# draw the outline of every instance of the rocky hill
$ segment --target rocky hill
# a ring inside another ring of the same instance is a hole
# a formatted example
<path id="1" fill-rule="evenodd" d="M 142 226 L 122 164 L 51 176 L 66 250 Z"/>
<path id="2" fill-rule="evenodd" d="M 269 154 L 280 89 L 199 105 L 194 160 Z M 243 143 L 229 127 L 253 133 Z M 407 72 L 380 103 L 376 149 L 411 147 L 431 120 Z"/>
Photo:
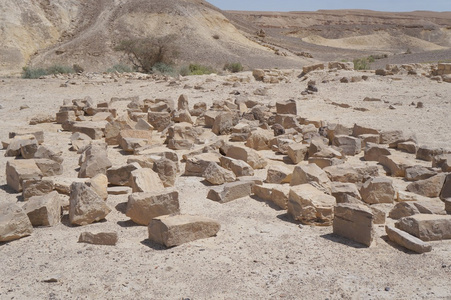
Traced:
<path id="1" fill-rule="evenodd" d="M 72 65 L 77 63 L 86 70 L 105 70 L 109 67 L 124 60 L 123 55 L 113 50 L 115 45 L 126 39 L 175 35 L 179 62 L 199 62 L 220 66 L 227 62 L 239 61 L 246 65 L 254 66 L 263 66 L 270 58 L 271 63 L 288 67 L 303 61 L 294 56 L 289 60 L 277 58 L 273 51 L 250 40 L 240 33 L 217 8 L 202 0 L 169 0 L 165 1 L 149 0 L 95 0 L 73 1 L 26 0 L 18 2 L 0 2 L 0 21 L 2 25 L 1 38 L 5 42 L 0 48 L 2 74 L 20 71 L 24 65 L 41 66 L 56 64 Z"/>

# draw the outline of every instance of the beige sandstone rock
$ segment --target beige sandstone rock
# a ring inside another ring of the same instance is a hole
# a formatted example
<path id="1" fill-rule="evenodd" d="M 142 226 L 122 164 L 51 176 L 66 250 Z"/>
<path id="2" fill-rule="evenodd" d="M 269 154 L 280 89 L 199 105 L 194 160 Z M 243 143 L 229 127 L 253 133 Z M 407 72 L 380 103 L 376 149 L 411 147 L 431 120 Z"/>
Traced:
<path id="1" fill-rule="evenodd" d="M 217 163 L 219 163 L 219 159 L 221 155 L 217 153 L 203 153 L 186 159 L 185 171 L 184 175 L 187 176 L 197 176 L 202 177 L 206 169 L 212 162 Z"/>
<path id="2" fill-rule="evenodd" d="M 217 135 L 224 135 L 229 134 L 231 133 L 233 128 L 238 122 L 238 120 L 234 114 L 230 112 L 223 112 L 216 116 L 213 124 L 212 131 L 214 133 Z"/>
<path id="3" fill-rule="evenodd" d="M 427 197 L 431 197 L 431 198 L 439 196 L 442 189 L 445 181 L 446 175 L 442 173 L 429 178 L 424 180 L 420 180 L 412 183 L 407 186 L 407 191 L 423 196 Z"/>
<path id="4" fill-rule="evenodd" d="M 252 149 L 246 147 L 240 146 L 231 146 L 227 153 L 227 156 L 236 159 L 242 160 L 249 164 L 252 168 L 257 169 L 261 169 L 266 167 L 267 163 L 267 161 L 263 158 L 262 158 L 258 152 Z"/>
<path id="5" fill-rule="evenodd" d="M 118 236 L 116 232 L 102 232 L 94 234 L 95 233 L 87 232 L 82 232 L 79 237 L 78 243 L 85 243 L 97 245 L 108 245 L 112 246 L 116 245 L 116 244 L 118 240 Z"/>
<path id="6" fill-rule="evenodd" d="M 360 200 L 361 198 L 360 193 L 356 185 L 352 183 L 331 182 L 331 194 L 336 198 L 336 202 L 339 203 L 345 203 L 346 201 L 346 195 L 348 195 Z"/>
<path id="7" fill-rule="evenodd" d="M 63 174 L 63 168 L 62 164 L 61 164 L 56 161 L 48 159 L 35 159 L 36 164 L 41 171 L 44 177 L 49 177 Z"/>
<path id="8" fill-rule="evenodd" d="M 364 153 L 364 159 L 367 161 L 378 161 L 380 160 L 382 156 L 388 156 L 392 154 L 386 146 L 370 143 L 368 143 L 365 148 Z"/>
<path id="9" fill-rule="evenodd" d="M 13 160 L 7 162 L 6 167 L 6 179 L 7 185 L 13 189 L 17 192 L 22 192 L 22 184 L 24 180 L 40 180 L 43 176 L 41 171 L 34 160 Z"/>
<path id="10" fill-rule="evenodd" d="M 413 236 L 404 231 L 398 229 L 394 227 L 387 225 L 385 228 L 389 239 L 392 241 L 405 248 L 420 254 L 432 251 L 432 246 Z"/>
<path id="11" fill-rule="evenodd" d="M 438 174 L 434 171 L 429 168 L 428 168 L 421 166 L 416 165 L 411 167 L 410 167 L 405 170 L 405 179 L 409 181 L 415 181 L 427 179 Z"/>
<path id="12" fill-rule="evenodd" d="M 54 226 L 60 223 L 61 217 L 61 203 L 59 193 L 54 191 L 46 195 L 38 196 L 34 196 L 30 198 L 23 208 L 27 215 L 30 221 L 33 226 Z"/>
<path id="13" fill-rule="evenodd" d="M 140 168 L 142 169 L 137 169 L 131 172 L 130 177 L 130 181 L 129 185 L 132 189 L 133 193 L 142 192 L 154 192 L 159 191 L 164 189 L 164 185 L 159 176 L 156 172 L 150 169 L 144 168 Z"/>
<path id="14" fill-rule="evenodd" d="M 108 122 L 104 121 L 96 122 L 85 121 L 83 122 L 75 122 L 73 126 L 72 127 L 72 132 L 78 132 L 83 133 L 89 136 L 91 139 L 96 140 L 101 139 L 105 134 L 105 127 Z"/>
<path id="15" fill-rule="evenodd" d="M 267 177 L 265 181 L 267 183 L 282 184 L 280 183 L 290 183 L 292 176 L 292 170 L 287 167 L 283 165 L 273 165 L 268 168 L 267 175 Z"/>
<path id="16" fill-rule="evenodd" d="M 42 145 L 41 145 L 37 150 L 35 154 L 34 153 L 34 158 L 39 159 L 49 159 L 57 162 L 60 164 L 62 164 L 64 160 L 62 156 L 62 151 L 56 152 L 46 146 Z"/>
<path id="17" fill-rule="evenodd" d="M 406 175 L 406 169 L 411 168 L 413 164 L 414 163 L 404 158 L 396 156 L 397 155 L 391 155 L 389 156 L 383 156 L 379 157 L 379 163 L 385 167 L 388 172 L 387 172 L 389 176 L 396 177 L 405 177 Z"/>
<path id="18" fill-rule="evenodd" d="M 106 175 L 102 174 L 98 174 L 92 178 L 87 182 L 90 187 L 104 200 L 107 200 L 108 196 L 108 190 L 107 192 L 108 184 L 108 179 Z"/>
<path id="19" fill-rule="evenodd" d="M 220 166 L 217 163 L 213 162 L 209 164 L 209 165 L 205 170 L 203 177 L 210 183 L 214 185 L 219 185 L 223 184 L 227 182 L 232 182 L 236 181 L 236 177 L 234 173 Z"/>
<path id="20" fill-rule="evenodd" d="M 112 165 L 111 161 L 108 158 L 108 154 L 104 146 L 95 144 L 91 144 L 82 154 L 80 158 L 80 165 L 79 178 L 91 178 L 99 174 L 106 174 L 108 167 L 109 169 Z"/>
<path id="21" fill-rule="evenodd" d="M 219 158 L 221 166 L 232 171 L 237 177 L 248 176 L 253 176 L 254 174 L 254 169 L 247 163 L 241 160 L 223 156 Z"/>
<path id="22" fill-rule="evenodd" d="M 360 153 L 362 148 L 361 144 L 361 140 L 358 138 L 349 136 L 341 135 L 336 135 L 333 140 L 333 144 L 343 150 L 344 155 L 350 155 L 352 156 Z"/>
<path id="23" fill-rule="evenodd" d="M 127 163 L 129 164 L 123 166 L 117 167 L 112 167 L 107 170 L 106 175 L 110 184 L 115 185 L 121 186 L 125 186 L 130 184 L 130 180 L 131 172 L 140 168 L 142 167 L 137 163 Z"/>
<path id="24" fill-rule="evenodd" d="M 309 146 L 305 144 L 295 143 L 294 144 L 290 144 L 288 147 L 287 153 L 289 157 L 294 164 L 297 164 L 306 159 L 308 153 L 309 147 Z"/>
<path id="25" fill-rule="evenodd" d="M 296 220 L 309 225 L 331 226 L 334 217 L 334 213 L 333 213 L 336 202 L 334 197 L 326 194 L 309 184 L 304 184 L 291 187 L 289 195 L 288 208 L 288 213 Z"/>
<path id="26" fill-rule="evenodd" d="M 164 187 L 170 187 L 174 186 L 176 181 L 177 175 L 177 164 L 173 161 L 169 159 L 163 157 L 163 158 L 154 161 L 153 167 L 153 171 L 155 171 L 158 175 L 163 183 Z"/>
<path id="27" fill-rule="evenodd" d="M 134 222 L 141 225 L 148 225 L 153 218 L 164 215 L 179 213 L 180 210 L 179 205 L 179 196 L 178 192 L 172 189 L 167 189 L 153 192 L 139 193 L 134 193 L 130 195 L 129 194 L 126 211 L 126 215 Z"/>
<path id="28" fill-rule="evenodd" d="M 103 219 L 109 214 L 111 210 L 104 201 L 93 189 L 89 187 L 84 183 L 74 182 L 71 186 L 70 196 L 69 219 L 70 223 L 74 225 L 86 225 Z"/>
<path id="29" fill-rule="evenodd" d="M 398 229 L 405 231 L 410 234 L 424 241 L 433 241 L 447 239 L 451 239 L 451 215 L 440 215 L 422 214 L 418 214 L 413 216 L 407 217 L 401 219 L 395 224 Z"/>
<path id="30" fill-rule="evenodd" d="M 252 181 L 247 180 L 243 181 L 239 181 L 224 184 L 222 188 L 216 189 L 210 189 L 210 190 L 207 196 L 208 199 L 221 203 L 225 203 L 244 197 L 251 195 L 252 191 L 252 187 L 255 183 Z"/>
<path id="31" fill-rule="evenodd" d="M 184 215 L 167 216 L 163 216 L 154 218 L 150 223 L 148 227 L 149 238 L 150 240 L 169 247 L 177 246 L 186 243 L 200 239 L 211 237 L 216 235 L 220 229 L 220 224 L 214 220 L 204 217 Z"/>
<path id="32" fill-rule="evenodd" d="M 7 242 L 19 239 L 23 237 L 28 236 L 33 232 L 33 228 L 31 223 L 26 213 L 20 207 L 15 204 L 11 203 L 0 203 L 0 242 Z"/>
<path id="33" fill-rule="evenodd" d="M 374 177 L 376 178 L 371 178 L 366 181 L 363 185 L 360 190 L 361 198 L 362 196 L 363 201 L 369 204 L 386 203 L 394 203 L 395 193 L 392 180 L 388 178 L 382 177 Z"/>
<path id="34" fill-rule="evenodd" d="M 52 192 L 54 188 L 53 182 L 54 181 L 45 179 L 46 180 L 35 180 L 31 179 L 33 180 L 24 180 L 22 183 L 22 187 L 23 189 L 22 194 L 24 201 L 26 201 L 30 198 L 34 196 L 40 196 L 48 194 Z"/>
<path id="35" fill-rule="evenodd" d="M 277 185 L 272 189 L 271 194 L 271 201 L 277 205 L 279 207 L 284 210 L 287 210 L 288 208 L 289 195 L 290 191 L 290 186 L 286 185 Z"/>
<path id="36" fill-rule="evenodd" d="M 416 154 L 417 150 L 417 146 L 415 142 L 402 142 L 397 145 L 397 148 L 400 150 L 407 152 L 407 153 Z"/>
<path id="37" fill-rule="evenodd" d="M 318 183 L 319 185 L 327 191 L 330 192 L 331 186 L 331 182 L 326 173 L 320 168 L 315 164 L 310 164 L 306 165 L 297 165 L 294 170 L 291 178 L 290 185 L 292 186 L 314 182 Z"/>
<path id="38" fill-rule="evenodd" d="M 276 110 L 277 114 L 288 114 L 297 115 L 297 108 L 296 101 L 294 100 L 289 100 L 285 101 L 280 101 L 276 102 Z"/>
<path id="39" fill-rule="evenodd" d="M 333 233 L 370 247 L 374 241 L 375 235 L 373 227 L 373 219 L 374 217 L 372 211 L 364 205 L 348 204 L 338 204 L 335 208 L 334 212 L 333 229 Z"/>
<path id="40" fill-rule="evenodd" d="M 245 145 L 248 147 L 258 151 L 263 150 L 270 150 L 270 143 L 274 136 L 272 132 L 265 130 L 259 128 L 259 129 L 252 131 L 249 136 Z"/>
<path id="41" fill-rule="evenodd" d="M 445 149 L 441 148 L 434 148 L 427 146 L 420 146 L 417 151 L 416 158 L 422 160 L 429 161 L 433 161 L 433 157 L 447 153 L 447 152 Z"/>
<path id="42" fill-rule="evenodd" d="M 159 132 L 163 131 L 165 129 L 170 126 L 171 122 L 171 116 L 169 112 L 149 112 L 148 115 L 148 122 Z"/>

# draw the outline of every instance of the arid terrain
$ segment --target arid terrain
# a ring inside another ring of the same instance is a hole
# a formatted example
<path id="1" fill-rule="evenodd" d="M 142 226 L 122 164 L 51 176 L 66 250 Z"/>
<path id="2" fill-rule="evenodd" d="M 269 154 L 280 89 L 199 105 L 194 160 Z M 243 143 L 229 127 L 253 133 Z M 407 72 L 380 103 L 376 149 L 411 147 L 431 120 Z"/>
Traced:
<path id="1" fill-rule="evenodd" d="M 67 185 L 78 180 L 80 153 L 71 150 L 71 130 L 65 130 L 53 119 L 63 104 L 90 97 L 94 105 L 108 103 L 108 108 L 116 110 L 118 118 L 138 112 L 127 105 L 140 103 L 139 112 L 145 111 L 144 104 L 175 103 L 184 93 L 191 111 L 196 103 L 205 102 L 207 109 L 234 114 L 245 124 L 253 107 L 261 105 L 265 119 L 251 124 L 253 133 L 260 126 L 272 134 L 270 115 L 276 117 L 276 104 L 292 99 L 296 103 L 299 134 L 289 136 L 294 142 L 309 145 L 312 137 L 302 130 L 313 129 L 313 136 L 320 137 L 320 124 L 327 128 L 336 123 L 351 129 L 355 124 L 383 132 L 399 130 L 408 141 L 415 141 L 416 145 L 451 152 L 451 82 L 450 75 L 436 76 L 437 62 L 451 60 L 451 13 L 418 12 L 406 13 L 384 13 L 365 11 L 334 11 L 275 13 L 222 11 L 204 1 L 130 1 L 120 0 L 82 1 L 41 1 L 0 2 L 0 76 L 0 140 L 9 145 L 10 131 L 44 131 L 44 145 L 64 157 L 62 174 L 45 178 Z M 212 134 L 201 116 L 193 118 L 194 126 L 204 132 L 189 149 L 174 150 L 179 159 L 174 189 L 179 191 L 180 214 L 210 217 L 222 226 L 215 236 L 168 248 L 148 239 L 148 227 L 135 224 L 125 213 L 131 189 L 121 196 L 109 193 L 105 203 L 112 210 L 102 221 L 82 226 L 72 225 L 66 208 L 59 224 L 49 227 L 35 227 L 29 236 L 0 244 L 1 275 L 0 280 L 0 299 L 451 299 L 451 240 L 428 241 L 433 250 L 419 255 L 389 240 L 384 227 L 397 221 L 388 215 L 399 201 L 381 205 L 386 214 L 385 224 L 374 224 L 374 242 L 368 247 L 333 233 L 333 226 L 314 226 L 297 221 L 284 209 L 253 194 L 225 203 L 209 200 L 207 195 L 213 186 L 202 177 L 184 175 L 187 164 L 182 155 L 191 158 L 195 151 L 209 151 L 223 157 L 225 151 L 214 147 L 222 141 L 245 148 L 244 142 L 230 141 L 231 134 Z M 161 34 L 181 34 L 179 64 L 195 62 L 221 67 L 226 62 L 239 61 L 246 67 L 246 72 L 181 77 L 132 73 L 103 73 L 109 66 L 126 61 L 124 56 L 112 49 L 122 38 L 152 35 L 156 30 Z M 381 163 L 364 159 L 363 148 L 358 153 L 341 158 L 344 165 L 353 168 L 374 168 L 381 177 L 390 179 L 396 194 L 405 192 L 410 183 L 402 176 L 393 177 Z M 329 68 L 327 62 L 353 59 L 377 54 L 388 56 L 373 63 L 373 68 L 385 68 L 386 63 L 411 65 L 388 68 L 387 73 L 399 68 L 399 72 L 378 76 L 375 71 Z M 56 75 L 31 80 L 18 78 L 22 67 L 80 63 L 86 71 L 82 74 Z M 255 169 L 255 176 L 264 181 L 272 167 L 283 165 L 291 172 L 297 167 L 285 154 L 267 149 L 258 152 L 268 165 Z M 117 232 L 118 242 L 113 246 L 78 243 L 80 233 Z M 7 174 L 0 173 L 0 202 L 25 206 L 23 195 L 7 184 Z M 134 155 L 117 145 L 108 145 L 107 153 L 113 167 L 123 166 Z M 390 148 L 391 155 L 411 166 L 432 167 L 431 162 L 419 159 L 413 154 Z M 450 213 L 438 196 L 426 197 L 406 193 L 420 198 L 433 215 Z M 170 131 L 154 129 L 149 143 L 167 149 L 166 139 Z M 268 68 L 265 74 L 277 74 L 274 83 L 260 81 L 252 74 L 254 68 Z M 4 155 L 9 151 L 6 147 L 0 151 L 0 171 L 5 170 L 8 162 L 25 159 Z M 327 67 L 306 72 L 301 67 L 322 63 Z M 61 204 L 69 204 L 69 194 L 60 192 Z M 441 176 L 449 172 L 436 168 L 432 171 Z M 85 114 L 79 120 L 90 121 L 94 116 Z M 109 115 L 101 121 L 114 123 Z M 43 120 L 30 126 L 33 118 Z M 263 28 L 265 36 L 256 35 Z M 306 159 L 299 166 L 309 165 Z"/>

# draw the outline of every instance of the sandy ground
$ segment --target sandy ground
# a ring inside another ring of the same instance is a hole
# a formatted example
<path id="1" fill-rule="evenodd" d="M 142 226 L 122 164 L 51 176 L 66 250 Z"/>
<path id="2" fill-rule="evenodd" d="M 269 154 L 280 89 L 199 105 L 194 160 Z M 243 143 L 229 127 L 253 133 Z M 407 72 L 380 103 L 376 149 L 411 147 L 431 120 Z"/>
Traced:
<path id="1" fill-rule="evenodd" d="M 205 198 L 209 189 L 197 177 L 178 177 L 176 187 L 180 193 L 181 213 L 201 215 L 217 219 L 223 226 L 216 237 L 192 242 L 175 248 L 167 249 L 148 241 L 146 227 L 134 225 L 123 213 L 127 196 L 110 196 L 106 202 L 113 209 L 104 222 L 81 227 L 71 227 L 65 214 L 62 224 L 51 228 L 36 228 L 30 237 L 0 245 L 1 274 L 0 279 L 0 299 L 283 299 L 451 299 L 451 241 L 432 242 L 433 252 L 417 256 L 400 248 L 387 241 L 383 227 L 376 228 L 379 237 L 373 247 L 365 248 L 332 234 L 332 228 L 304 226 L 292 221 L 285 211 L 276 209 L 269 203 L 248 197 L 221 205 Z M 349 125 L 356 123 L 386 130 L 399 129 L 416 134 L 419 144 L 451 148 L 451 105 L 450 84 L 434 82 L 421 76 L 377 77 L 370 72 L 368 81 L 344 84 L 338 80 L 344 76 L 362 76 L 357 72 L 322 72 L 309 74 L 309 80 L 316 80 L 319 92 L 311 96 L 300 96 L 308 83 L 296 77 L 301 71 L 295 70 L 291 82 L 272 85 L 253 81 L 238 87 L 222 85 L 228 78 L 224 76 L 192 76 L 179 86 L 169 86 L 167 82 L 121 79 L 117 82 L 99 77 L 73 79 L 67 88 L 59 87 L 66 79 L 23 80 L 19 79 L 0 79 L 0 139 L 6 139 L 10 131 L 26 126 L 30 117 L 40 113 L 56 113 L 64 99 L 73 99 L 91 96 L 96 102 L 107 101 L 112 97 L 169 98 L 176 100 L 181 93 L 188 94 L 191 107 L 195 102 L 234 99 L 231 92 L 236 91 L 265 103 L 291 99 L 297 99 L 299 115 Z M 44 124 L 34 126 L 45 130 L 45 144 L 64 153 L 65 177 L 76 177 L 77 155 L 68 151 L 70 132 L 59 133 L 60 126 L 56 124 Z M 79 234 L 84 231 L 117 231 L 120 240 L 116 246 L 99 246 L 77 243 Z M 10 192 L 3 172 L 0 176 L 0 200 L 16 202 L 20 195 Z M 111 147 L 109 154 L 116 166 L 127 160 Z M 364 112 L 334 106 L 331 102 L 344 103 L 370 111 Z M 258 88 L 268 88 L 268 96 L 254 96 L 253 91 Z M 4 170 L 7 160 L 2 149 L 0 153 L 0 168 Z M 382 98 L 382 102 L 362 102 L 365 97 Z M 186 84 L 204 86 L 203 90 L 182 88 Z M 424 103 L 423 110 L 409 104 L 420 101 Z M 241 73 L 240 77 L 250 77 L 251 73 Z M 27 104 L 31 108 L 20 110 L 20 106 Z M 402 187 L 404 183 L 396 180 L 396 186 Z M 265 170 L 256 173 L 265 178 Z M 44 282 L 53 278 L 57 281 L 52 283 Z"/>

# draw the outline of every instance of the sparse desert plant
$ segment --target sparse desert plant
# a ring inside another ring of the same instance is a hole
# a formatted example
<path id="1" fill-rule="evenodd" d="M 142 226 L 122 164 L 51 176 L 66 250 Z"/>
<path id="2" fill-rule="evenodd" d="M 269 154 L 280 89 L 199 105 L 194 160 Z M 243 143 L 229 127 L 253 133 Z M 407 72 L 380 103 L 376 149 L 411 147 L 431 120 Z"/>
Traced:
<path id="1" fill-rule="evenodd" d="M 112 67 L 106 70 L 108 71 L 105 72 L 110 73 L 116 72 L 121 73 L 128 73 L 133 72 L 132 68 L 130 66 L 123 64 L 117 64 Z"/>
<path id="2" fill-rule="evenodd" d="M 55 74 L 67 74 L 74 73 L 74 69 L 72 67 L 59 65 L 54 65 L 47 68 L 37 67 L 39 68 L 28 67 L 24 67 L 22 71 L 22 78 L 29 79 L 37 79 L 43 76 Z"/>
<path id="3" fill-rule="evenodd" d="M 38 68 L 24 67 L 22 71 L 22 78 L 29 79 L 37 79 L 43 76 L 44 76 L 48 75 L 45 69 L 43 68 Z"/>
<path id="4" fill-rule="evenodd" d="M 129 60 L 136 70 L 145 73 L 152 73 L 154 65 L 157 63 L 161 63 L 170 64 L 173 59 L 177 56 L 177 51 L 174 44 L 175 36 L 171 35 L 157 38 L 147 38 L 123 40 L 113 50 L 125 52 L 124 53 L 128 56 Z"/>
<path id="5" fill-rule="evenodd" d="M 74 69 L 73 68 L 69 66 L 57 65 L 53 65 L 47 68 L 46 69 L 46 70 L 49 75 L 52 74 L 67 74 L 74 73 Z"/>
<path id="6" fill-rule="evenodd" d="M 190 64 L 188 68 L 189 70 L 189 75 L 202 75 L 214 73 L 216 71 L 211 67 L 198 64 Z"/>
<path id="7" fill-rule="evenodd" d="M 366 70 L 370 69 L 370 63 L 367 58 L 362 58 L 358 59 L 354 59 L 353 61 L 354 65 L 354 69 L 357 70 Z"/>
<path id="8" fill-rule="evenodd" d="M 171 75 L 175 74 L 175 70 L 173 66 L 162 62 L 158 62 L 152 67 L 152 71 L 155 72 L 157 72 L 163 74 Z"/>
<path id="9" fill-rule="evenodd" d="M 241 63 L 237 62 L 235 63 L 226 63 L 224 66 L 223 70 L 226 70 L 232 73 L 237 73 L 243 71 L 244 68 L 243 67 Z"/>

